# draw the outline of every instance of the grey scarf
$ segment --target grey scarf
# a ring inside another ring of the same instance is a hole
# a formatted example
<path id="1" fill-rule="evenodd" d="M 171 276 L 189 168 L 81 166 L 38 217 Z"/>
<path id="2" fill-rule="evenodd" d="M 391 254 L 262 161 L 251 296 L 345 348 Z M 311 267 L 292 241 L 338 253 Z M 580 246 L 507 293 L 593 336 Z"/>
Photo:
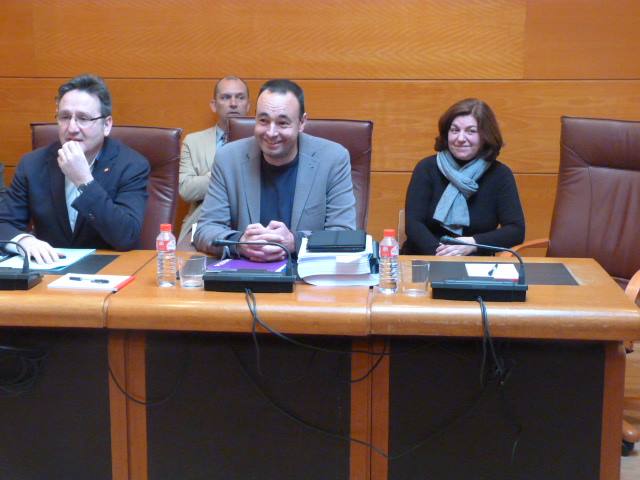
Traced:
<path id="1" fill-rule="evenodd" d="M 470 196 L 477 192 L 478 188 L 477 180 L 481 177 L 490 166 L 490 162 L 479 157 L 461 166 L 456 162 L 448 149 L 437 153 L 436 162 L 440 171 L 450 182 L 444 191 L 436 207 L 433 218 L 438 221 L 448 230 L 457 235 L 461 235 L 464 227 L 469 226 L 470 221 L 467 200 Z"/>

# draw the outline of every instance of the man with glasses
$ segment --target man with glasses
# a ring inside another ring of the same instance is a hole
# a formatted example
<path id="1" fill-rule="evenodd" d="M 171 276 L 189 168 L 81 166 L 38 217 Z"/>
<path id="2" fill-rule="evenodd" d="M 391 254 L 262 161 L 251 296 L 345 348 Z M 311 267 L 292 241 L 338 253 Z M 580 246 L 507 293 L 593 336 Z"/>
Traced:
<path id="1" fill-rule="evenodd" d="M 183 200 L 190 204 L 189 211 L 185 217 L 178 241 L 190 244 L 192 227 L 198 220 L 211 175 L 212 168 L 217 150 L 227 142 L 229 118 L 233 117 L 246 116 L 249 110 L 250 104 L 248 85 L 241 79 L 234 76 L 227 76 L 217 82 L 214 89 L 214 97 L 210 102 L 210 107 L 213 113 L 217 114 L 218 120 L 216 125 L 208 129 L 188 134 L 183 141 L 180 163 L 179 180 L 179 193 Z"/>
<path id="2" fill-rule="evenodd" d="M 57 98 L 58 141 L 28 154 L 21 159 L 0 211 L 0 242 L 9 240 L 19 242 L 37 263 L 52 263 L 60 258 L 54 247 L 127 250 L 139 247 L 139 243 L 147 196 L 146 187 L 149 174 L 149 164 L 143 156 L 117 140 L 108 137 L 112 127 L 111 98 L 108 88 L 101 78 L 91 75 L 79 75 L 59 87 Z M 26 232 L 30 224 L 34 227 L 32 233 Z"/>

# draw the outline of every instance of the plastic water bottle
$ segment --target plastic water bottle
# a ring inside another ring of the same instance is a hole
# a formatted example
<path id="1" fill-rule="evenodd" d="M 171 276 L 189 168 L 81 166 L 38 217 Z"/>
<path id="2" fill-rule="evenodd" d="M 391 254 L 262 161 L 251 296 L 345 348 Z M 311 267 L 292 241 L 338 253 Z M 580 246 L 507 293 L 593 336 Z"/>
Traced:
<path id="1" fill-rule="evenodd" d="M 384 229 L 384 237 L 379 244 L 379 291 L 384 294 L 391 294 L 396 293 L 398 282 L 398 267 L 399 245 L 396 239 L 396 233 L 394 229 Z"/>
<path id="2" fill-rule="evenodd" d="M 177 268 L 176 253 L 176 239 L 172 232 L 172 224 L 160 224 L 160 232 L 156 239 L 157 263 L 157 282 L 160 287 L 171 287 L 176 285 Z"/>

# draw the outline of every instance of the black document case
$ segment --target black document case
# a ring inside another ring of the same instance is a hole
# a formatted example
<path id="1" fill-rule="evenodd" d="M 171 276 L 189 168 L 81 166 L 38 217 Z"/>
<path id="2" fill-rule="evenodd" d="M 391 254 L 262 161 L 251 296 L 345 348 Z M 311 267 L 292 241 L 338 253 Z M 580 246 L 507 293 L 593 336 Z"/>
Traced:
<path id="1" fill-rule="evenodd" d="M 366 232 L 363 230 L 326 230 L 322 231 L 314 231 L 308 239 L 307 250 L 311 252 L 360 252 L 365 250 L 366 246 Z"/>

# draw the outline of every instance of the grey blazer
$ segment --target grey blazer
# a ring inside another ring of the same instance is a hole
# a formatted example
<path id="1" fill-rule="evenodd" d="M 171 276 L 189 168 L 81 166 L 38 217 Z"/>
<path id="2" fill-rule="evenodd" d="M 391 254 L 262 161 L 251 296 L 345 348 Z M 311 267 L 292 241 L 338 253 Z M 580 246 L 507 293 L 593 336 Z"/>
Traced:
<path id="1" fill-rule="evenodd" d="M 354 230 L 356 225 L 355 202 L 352 185 L 349 153 L 344 147 L 328 140 L 301 133 L 299 137 L 299 163 L 294 197 L 290 230 L 296 234 L 296 250 L 302 237 L 314 230 Z M 260 171 L 261 151 L 254 137 L 229 143 L 219 149 L 195 234 L 194 242 L 198 250 L 219 254 L 220 250 L 210 246 L 212 240 L 228 238 L 238 232 L 242 233 L 249 224 L 260 222 Z"/>

